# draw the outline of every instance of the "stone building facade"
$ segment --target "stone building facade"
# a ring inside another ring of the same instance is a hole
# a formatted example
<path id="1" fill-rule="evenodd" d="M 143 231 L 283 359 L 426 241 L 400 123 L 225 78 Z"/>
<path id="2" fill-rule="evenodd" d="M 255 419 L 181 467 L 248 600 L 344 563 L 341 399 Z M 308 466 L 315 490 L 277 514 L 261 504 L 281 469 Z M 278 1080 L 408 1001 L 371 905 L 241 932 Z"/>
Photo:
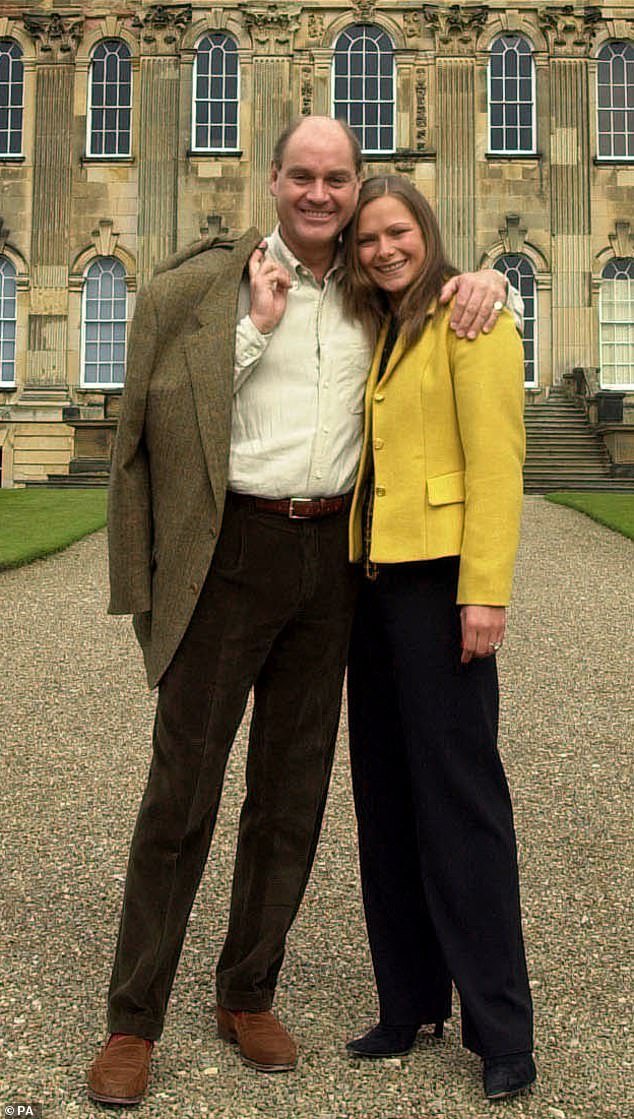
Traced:
<path id="1" fill-rule="evenodd" d="M 277 3 L 199 0 L 161 5 L 125 0 L 113 6 L 90 0 L 62 5 L 0 1 L 0 411 L 1 485 L 10 486 L 66 473 L 76 456 L 107 460 L 120 398 L 126 327 L 133 313 L 135 293 L 162 256 L 221 227 L 270 229 L 274 213 L 267 186 L 270 155 L 276 135 L 297 113 L 351 113 L 365 130 L 367 174 L 393 169 L 410 177 L 436 207 L 450 255 L 460 267 L 500 266 L 525 283 L 536 333 L 527 368 L 527 395 L 541 396 L 576 367 L 584 367 L 590 386 L 624 391 L 634 409 L 633 297 L 634 287 L 634 6 L 626 3 L 563 5 L 525 0 L 482 4 L 414 3 L 409 0 L 281 0 Z"/>

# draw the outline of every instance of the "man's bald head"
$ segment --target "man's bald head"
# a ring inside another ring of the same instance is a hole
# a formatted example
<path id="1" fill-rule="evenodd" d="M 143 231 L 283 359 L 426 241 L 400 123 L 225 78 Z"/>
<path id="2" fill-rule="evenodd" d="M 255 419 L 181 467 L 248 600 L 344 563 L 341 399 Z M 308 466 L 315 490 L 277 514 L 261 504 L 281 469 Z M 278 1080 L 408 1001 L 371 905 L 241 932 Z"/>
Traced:
<path id="1" fill-rule="evenodd" d="M 326 116 L 314 115 L 296 117 L 279 136 L 274 147 L 272 159 L 273 166 L 280 170 L 282 165 L 287 144 L 293 135 L 300 129 L 304 127 L 314 127 L 320 131 L 332 130 L 333 134 L 344 134 L 349 142 L 352 160 L 356 174 L 360 175 L 363 163 L 362 153 L 359 141 L 356 135 L 346 122 Z"/>

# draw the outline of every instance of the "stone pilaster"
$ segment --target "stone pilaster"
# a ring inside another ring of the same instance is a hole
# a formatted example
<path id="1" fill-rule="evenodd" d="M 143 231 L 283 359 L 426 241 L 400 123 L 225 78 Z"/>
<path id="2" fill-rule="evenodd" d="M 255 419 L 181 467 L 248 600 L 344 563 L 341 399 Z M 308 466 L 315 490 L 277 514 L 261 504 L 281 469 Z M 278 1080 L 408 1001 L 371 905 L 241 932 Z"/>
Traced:
<path id="1" fill-rule="evenodd" d="M 61 388 L 66 382 L 67 319 L 67 289 L 70 225 L 74 63 L 77 45 L 82 35 L 83 20 L 64 17 L 57 14 L 28 14 L 24 15 L 24 25 L 36 44 L 37 62 L 31 251 L 33 287 L 29 320 L 26 385 L 45 392 Z"/>
<path id="2" fill-rule="evenodd" d="M 598 21 L 596 8 L 586 8 L 584 12 L 571 12 L 570 7 L 549 6 L 540 13 L 540 24 L 548 37 L 552 54 L 550 67 L 551 128 L 550 133 L 552 239 L 552 307 L 553 383 L 557 383 L 565 372 L 576 366 L 592 366 L 594 317 L 592 305 L 592 262 L 591 239 L 588 76 L 586 58 L 591 48 L 593 29 Z"/>
<path id="3" fill-rule="evenodd" d="M 315 75 L 313 109 L 314 113 L 329 116 L 331 112 L 331 79 L 333 51 L 329 48 L 318 47 L 313 49 L 311 53 L 314 60 L 314 71 Z"/>
<path id="4" fill-rule="evenodd" d="M 487 11 L 484 6 L 463 9 L 456 4 L 447 10 L 435 5 L 424 5 L 422 11 L 423 21 L 434 34 L 437 62 L 437 118 L 442 124 L 437 131 L 437 177 L 438 217 L 448 256 L 457 267 L 470 270 L 476 266 L 476 197 L 474 104 L 475 100 L 475 42 L 477 34 L 486 24 Z"/>
<path id="5" fill-rule="evenodd" d="M 176 249 L 178 181 L 179 92 L 180 77 L 178 51 L 182 31 L 191 22 L 191 6 L 178 7 L 155 6 L 135 17 L 132 26 L 139 32 L 141 44 L 140 75 L 139 190 L 138 245 L 137 270 L 139 285 L 148 281 L 157 262 Z"/>
<path id="6" fill-rule="evenodd" d="M 438 120 L 443 124 L 438 130 L 437 182 L 438 216 L 441 230 L 449 259 L 463 271 L 475 268 L 475 134 L 472 108 L 474 101 L 474 62 L 468 59 L 439 59 L 437 74 L 438 102 Z"/>
<path id="7" fill-rule="evenodd" d="M 244 22 L 253 42 L 253 106 L 258 120 L 253 132 L 251 194 L 252 200 L 251 220 L 263 231 L 269 230 L 275 223 L 275 207 L 269 191 L 270 161 L 275 141 L 297 111 L 292 101 L 292 59 L 295 34 L 300 24 L 300 7 L 292 3 L 282 4 L 256 4 L 250 3 L 241 5 Z"/>

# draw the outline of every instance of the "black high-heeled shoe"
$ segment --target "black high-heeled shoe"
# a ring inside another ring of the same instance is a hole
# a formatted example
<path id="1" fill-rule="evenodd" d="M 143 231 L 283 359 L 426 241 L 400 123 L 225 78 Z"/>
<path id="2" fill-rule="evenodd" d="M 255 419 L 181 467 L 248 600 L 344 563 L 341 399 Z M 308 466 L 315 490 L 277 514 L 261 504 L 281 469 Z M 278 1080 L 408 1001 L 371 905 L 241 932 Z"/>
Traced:
<path id="1" fill-rule="evenodd" d="M 484 1092 L 487 1099 L 498 1100 L 514 1096 L 529 1089 L 536 1082 L 537 1072 L 531 1052 L 526 1052 L 500 1057 L 484 1059 L 483 1064 L 483 1076 Z"/>
<path id="2" fill-rule="evenodd" d="M 346 1043 L 346 1050 L 351 1056 L 371 1059 L 390 1058 L 403 1056 L 410 1052 L 416 1040 L 420 1027 L 415 1025 L 395 1026 L 385 1025 L 380 1022 L 363 1035 Z M 434 1024 L 434 1037 L 443 1038 L 444 1023 L 440 1021 Z"/>

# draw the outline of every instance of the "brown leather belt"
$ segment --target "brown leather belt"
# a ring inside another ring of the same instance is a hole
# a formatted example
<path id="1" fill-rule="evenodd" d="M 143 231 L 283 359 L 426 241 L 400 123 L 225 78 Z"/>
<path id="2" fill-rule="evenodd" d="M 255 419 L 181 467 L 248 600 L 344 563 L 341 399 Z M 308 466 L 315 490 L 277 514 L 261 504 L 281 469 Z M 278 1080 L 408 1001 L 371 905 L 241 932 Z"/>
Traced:
<path id="1" fill-rule="evenodd" d="M 352 502 L 352 491 L 342 495 L 325 498 L 311 498 L 295 497 L 283 499 L 272 499 L 232 492 L 228 495 L 231 499 L 250 503 L 251 507 L 258 511 L 277 514 L 296 520 L 315 519 L 347 511 L 350 507 Z"/>

